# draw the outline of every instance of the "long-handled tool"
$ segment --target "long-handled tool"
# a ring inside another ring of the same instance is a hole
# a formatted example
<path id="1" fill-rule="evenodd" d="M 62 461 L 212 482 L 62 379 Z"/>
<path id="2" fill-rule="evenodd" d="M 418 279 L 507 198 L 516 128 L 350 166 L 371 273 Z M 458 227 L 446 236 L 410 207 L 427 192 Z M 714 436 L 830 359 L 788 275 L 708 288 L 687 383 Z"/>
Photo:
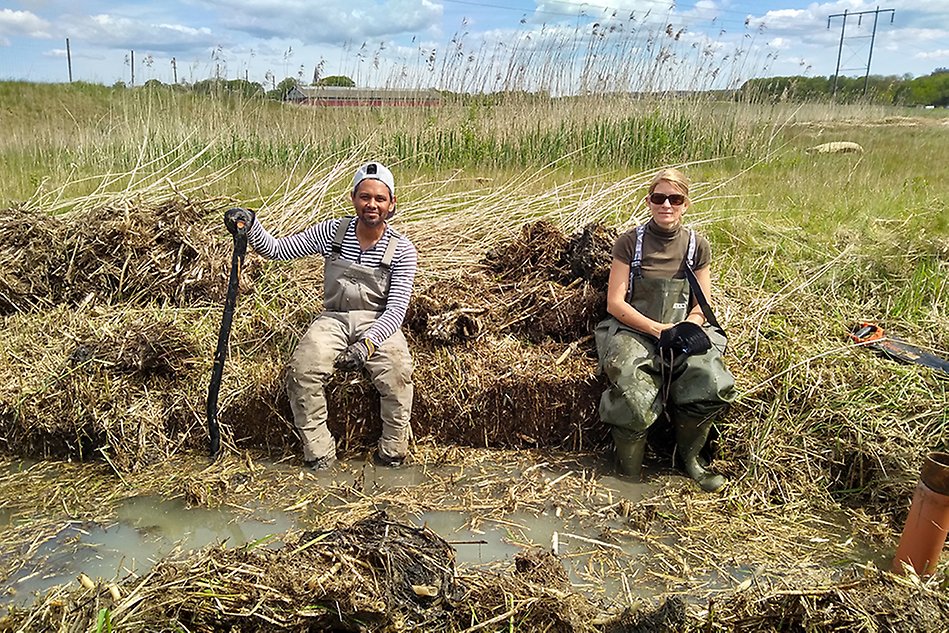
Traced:
<path id="1" fill-rule="evenodd" d="M 860 322 L 850 331 L 850 337 L 854 342 L 874 348 L 889 357 L 902 362 L 914 363 L 949 373 L 949 361 L 921 349 L 905 341 L 887 336 L 882 328 L 872 323 Z"/>
<path id="2" fill-rule="evenodd" d="M 217 416 L 217 403 L 227 351 L 227 347 L 239 285 L 239 276 L 246 252 L 247 242 L 248 223 L 242 220 L 232 220 L 229 214 L 225 214 L 225 224 L 234 239 L 234 244 L 223 316 L 213 363 L 211 380 L 209 385 L 206 409 L 210 444 L 210 454 L 213 459 L 217 457 L 220 447 L 220 432 Z"/>

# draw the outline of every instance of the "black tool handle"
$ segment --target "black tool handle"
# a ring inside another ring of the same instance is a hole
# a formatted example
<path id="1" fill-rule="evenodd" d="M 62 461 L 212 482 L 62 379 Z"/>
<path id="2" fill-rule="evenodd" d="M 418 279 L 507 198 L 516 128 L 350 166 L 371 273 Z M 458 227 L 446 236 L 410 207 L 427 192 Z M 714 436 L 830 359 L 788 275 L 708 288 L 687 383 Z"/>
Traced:
<path id="1" fill-rule="evenodd" d="M 220 447 L 220 431 L 217 416 L 217 402 L 223 374 L 224 365 L 227 353 L 227 347 L 236 301 L 239 285 L 239 277 L 247 246 L 246 230 L 239 230 L 234 233 L 234 249 L 232 257 L 228 284 L 223 315 L 213 362 L 211 380 L 209 385 L 206 409 L 210 444 L 210 455 L 212 459 L 217 457 Z"/>

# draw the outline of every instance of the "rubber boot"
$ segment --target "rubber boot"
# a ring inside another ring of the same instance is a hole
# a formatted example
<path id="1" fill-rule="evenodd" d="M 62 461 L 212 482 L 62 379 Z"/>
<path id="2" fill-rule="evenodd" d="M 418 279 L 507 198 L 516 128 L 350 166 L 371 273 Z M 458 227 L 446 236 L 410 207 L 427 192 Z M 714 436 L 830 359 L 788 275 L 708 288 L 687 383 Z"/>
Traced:
<path id="1" fill-rule="evenodd" d="M 711 418 L 696 418 L 678 414 L 675 421 L 677 448 L 680 453 L 684 469 L 691 479 L 696 481 L 703 490 L 709 492 L 717 492 L 725 485 L 726 481 L 724 477 L 705 469 L 699 459 L 699 455 L 706 442 L 712 422 Z"/>
<path id="2" fill-rule="evenodd" d="M 620 473 L 637 481 L 641 481 L 641 472 L 646 444 L 646 433 L 637 433 L 617 427 L 613 427 L 612 432 L 614 442 L 616 467 Z"/>

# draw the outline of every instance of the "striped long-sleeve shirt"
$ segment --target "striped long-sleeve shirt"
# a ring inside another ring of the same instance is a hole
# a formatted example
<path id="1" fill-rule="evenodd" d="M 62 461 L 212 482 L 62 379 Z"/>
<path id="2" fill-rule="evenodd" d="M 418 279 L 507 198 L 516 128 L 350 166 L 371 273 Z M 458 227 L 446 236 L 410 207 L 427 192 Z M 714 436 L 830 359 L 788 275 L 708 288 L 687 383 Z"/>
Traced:
<path id="1" fill-rule="evenodd" d="M 394 253 L 390 269 L 389 292 L 384 310 L 365 336 L 378 346 L 401 327 L 409 304 L 417 268 L 417 252 L 414 246 L 404 235 Z M 340 222 L 349 220 L 337 218 L 321 222 L 293 235 L 275 239 L 258 221 L 253 223 L 247 240 L 255 251 L 268 259 L 287 260 L 320 254 L 325 258 L 332 254 L 333 239 Z M 387 225 L 382 237 L 374 246 L 364 252 L 360 247 L 355 232 L 356 223 L 352 222 L 346 232 L 342 244 L 341 258 L 369 267 L 379 267 L 390 240 L 395 238 L 395 232 Z"/>

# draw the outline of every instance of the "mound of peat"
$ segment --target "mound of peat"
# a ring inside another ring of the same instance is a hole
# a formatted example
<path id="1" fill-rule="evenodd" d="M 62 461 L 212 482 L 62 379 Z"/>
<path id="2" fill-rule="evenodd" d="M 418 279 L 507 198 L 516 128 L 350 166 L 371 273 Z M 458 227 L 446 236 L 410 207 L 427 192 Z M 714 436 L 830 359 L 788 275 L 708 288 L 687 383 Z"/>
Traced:
<path id="1" fill-rule="evenodd" d="M 201 448 L 205 445 L 204 404 L 229 257 L 226 240 L 200 230 L 203 207 L 187 203 L 167 203 L 155 208 L 113 209 L 49 218 L 9 209 L 0 216 L 0 302 L 8 334 L 0 348 L 11 361 L 0 368 L 0 428 L 6 449 L 13 454 L 86 458 L 106 453 L 119 468 L 132 469 L 186 447 Z M 426 283 L 422 272 L 405 326 L 416 362 L 414 432 L 443 442 L 495 447 L 548 446 L 577 448 L 601 445 L 606 433 L 595 416 L 600 389 L 590 332 L 604 312 L 612 233 L 596 225 L 568 237 L 545 220 L 523 226 L 521 233 L 449 278 Z M 279 451 L 296 450 L 283 379 L 285 362 L 302 329 L 315 315 L 300 307 L 289 316 L 254 304 L 261 259 L 251 253 L 243 272 L 248 280 L 239 299 L 219 408 L 226 446 L 262 446 Z M 330 426 L 344 450 L 371 445 L 380 432 L 377 395 L 365 377 L 337 374 L 329 387 Z M 283 301 L 312 307 L 313 262 L 306 264 L 306 283 L 282 284 Z"/>

